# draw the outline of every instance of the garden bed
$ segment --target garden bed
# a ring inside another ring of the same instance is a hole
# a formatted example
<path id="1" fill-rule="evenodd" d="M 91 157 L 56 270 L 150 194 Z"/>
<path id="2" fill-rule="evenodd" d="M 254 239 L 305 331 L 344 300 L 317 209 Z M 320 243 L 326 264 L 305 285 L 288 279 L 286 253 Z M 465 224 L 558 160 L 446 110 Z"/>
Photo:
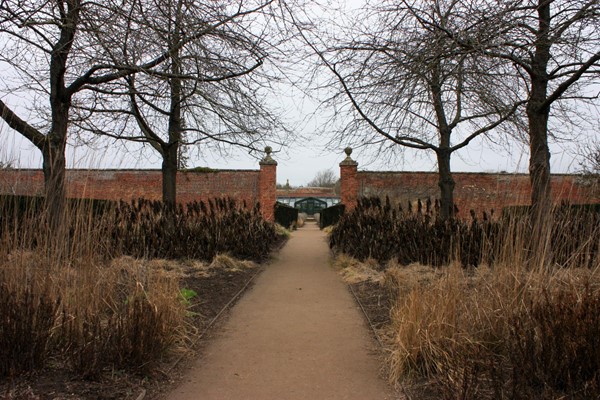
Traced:
<path id="1" fill-rule="evenodd" d="M 3 399 L 53 400 L 70 399 L 143 399 L 155 398 L 172 386 L 179 379 L 181 372 L 202 347 L 202 340 L 197 340 L 211 322 L 232 299 L 263 267 L 255 264 L 244 262 L 213 267 L 208 270 L 198 267 L 198 263 L 188 262 L 178 263 L 168 262 L 170 267 L 180 268 L 183 275 L 180 281 L 181 287 L 194 291 L 199 295 L 190 300 L 188 321 L 189 325 L 188 347 L 179 350 L 143 373 L 135 370 L 107 370 L 100 376 L 92 380 L 84 379 L 72 372 L 59 362 L 48 362 L 48 366 L 32 373 L 3 380 L 0 384 L 0 394 Z M 212 329 L 218 329 L 218 324 Z"/>

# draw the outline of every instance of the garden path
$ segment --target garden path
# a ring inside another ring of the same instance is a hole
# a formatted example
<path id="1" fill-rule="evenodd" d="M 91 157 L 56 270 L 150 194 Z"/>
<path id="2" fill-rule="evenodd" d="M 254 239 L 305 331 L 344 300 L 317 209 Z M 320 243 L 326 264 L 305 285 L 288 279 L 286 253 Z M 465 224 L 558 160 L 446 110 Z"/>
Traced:
<path id="1" fill-rule="evenodd" d="M 168 395 L 167 400 L 237 400 L 352 399 L 368 400 L 392 399 L 393 395 L 379 375 L 379 364 L 376 345 L 370 336 L 362 315 L 345 286 L 329 265 L 329 253 L 324 235 L 313 222 L 295 232 L 276 258 L 257 279 L 255 285 L 235 306 L 223 329 L 189 371 L 180 385 Z"/>

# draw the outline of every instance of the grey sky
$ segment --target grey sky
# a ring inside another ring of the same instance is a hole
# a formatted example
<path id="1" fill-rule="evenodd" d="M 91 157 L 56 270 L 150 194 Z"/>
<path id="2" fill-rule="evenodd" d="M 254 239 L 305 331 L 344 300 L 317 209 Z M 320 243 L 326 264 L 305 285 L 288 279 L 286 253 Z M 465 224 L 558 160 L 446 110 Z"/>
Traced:
<path id="1" fill-rule="evenodd" d="M 278 182 L 284 183 L 289 178 L 291 185 L 302 185 L 312 179 L 317 172 L 324 169 L 332 169 L 339 174 L 338 165 L 344 157 L 342 149 L 325 149 L 328 137 L 320 137 L 312 132 L 311 123 L 304 133 L 308 140 L 297 142 L 281 153 L 273 155 L 278 162 Z M 161 159 L 152 150 L 141 151 L 138 145 L 127 144 L 128 152 L 120 143 L 106 148 L 93 151 L 83 146 L 77 147 L 69 146 L 67 153 L 68 165 L 72 168 L 161 168 Z M 460 152 L 453 159 L 452 166 L 454 171 L 515 172 L 527 172 L 528 154 L 525 146 L 514 143 L 509 150 L 498 147 L 494 149 L 484 148 L 480 139 Z M 26 140 L 2 123 L 0 123 L 0 160 L 14 162 L 19 168 L 41 168 L 41 157 L 38 150 Z M 354 152 L 353 157 L 359 164 L 359 168 L 373 170 L 405 170 L 436 171 L 435 158 L 426 156 L 423 152 L 407 151 L 403 160 L 397 159 L 395 166 L 381 161 L 366 148 Z M 243 151 L 238 151 L 228 156 L 221 156 L 213 154 L 198 154 L 191 151 L 189 167 L 206 166 L 213 168 L 242 169 L 258 169 L 258 161 Z M 568 142 L 552 146 L 552 169 L 554 173 L 576 172 L 579 166 L 575 157 L 576 143 Z M 589 139 L 594 135 L 589 131 L 585 136 Z M 298 121 L 306 116 L 297 114 Z"/>
<path id="2" fill-rule="evenodd" d="M 281 152 L 273 155 L 279 163 L 277 181 L 284 184 L 287 178 L 293 186 L 306 184 L 319 170 L 330 169 L 339 174 L 338 164 L 344 157 L 341 144 L 339 148 L 326 148 L 331 138 L 327 133 L 319 132 L 319 128 L 327 118 L 325 110 L 321 113 L 315 111 L 317 105 L 298 92 L 283 98 L 272 98 L 279 108 L 283 104 L 287 112 L 286 118 L 293 125 L 299 127 L 299 133 L 303 138 L 297 140 Z M 480 138 L 453 156 L 452 167 L 453 171 L 516 172 L 527 172 L 528 162 L 527 146 L 514 142 L 509 146 L 495 146 L 491 148 Z M 84 147 L 73 147 L 71 142 L 67 152 L 68 166 L 72 168 L 161 168 L 161 159 L 151 148 L 142 151 L 139 145 L 129 144 L 116 144 L 95 150 Z M 359 162 L 359 168 L 373 170 L 436 171 L 435 159 L 430 153 L 406 149 L 403 159 L 389 160 L 378 160 L 372 149 L 365 148 L 355 151 L 353 158 Z M 552 144 L 551 166 L 554 173 L 576 172 L 580 166 L 576 156 L 578 144 L 598 139 L 600 115 L 597 110 L 590 110 L 591 125 L 573 132 L 579 139 Z M 38 150 L 19 134 L 13 131 L 0 120 L 0 161 L 9 161 L 22 168 L 41 168 L 41 156 Z M 258 169 L 258 161 L 242 149 L 227 156 L 190 151 L 189 167 L 206 166 L 213 168 L 244 169 Z M 7 93 L 0 92 L 0 97 L 13 107 L 17 105 L 16 110 L 22 118 L 27 119 L 25 111 L 18 106 L 20 99 Z M 5 65 L 0 65 L 0 73 L 4 81 L 10 72 Z M 354 0 L 345 2 L 354 6 L 360 1 Z"/>

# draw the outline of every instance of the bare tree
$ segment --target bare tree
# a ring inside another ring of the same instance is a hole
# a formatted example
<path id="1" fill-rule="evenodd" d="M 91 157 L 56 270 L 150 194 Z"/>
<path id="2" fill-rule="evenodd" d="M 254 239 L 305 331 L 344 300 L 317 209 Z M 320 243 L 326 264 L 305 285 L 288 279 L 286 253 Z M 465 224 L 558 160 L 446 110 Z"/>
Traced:
<path id="1" fill-rule="evenodd" d="M 336 184 L 339 178 L 336 175 L 331 169 L 327 169 L 318 172 L 312 180 L 308 182 L 307 187 L 335 187 Z"/>
<path id="2" fill-rule="evenodd" d="M 138 0 L 87 2 L 80 0 L 3 0 L 0 4 L 0 39 L 3 47 L 0 53 L 0 61 L 12 68 L 6 73 L 18 83 L 10 86 L 8 79 L 2 89 L 5 95 L 20 91 L 32 99 L 26 106 L 31 116 L 29 121 L 25 121 L 14 111 L 18 105 L 10 105 L 0 98 L 0 114 L 5 123 L 33 143 L 42 152 L 46 199 L 52 228 L 60 223 L 65 203 L 65 149 L 73 116 L 73 106 L 87 101 L 90 112 L 102 89 L 98 89 L 89 97 L 90 90 L 139 72 L 160 74 L 160 67 L 175 52 L 191 41 L 210 32 L 247 11 L 242 0 L 228 9 L 229 14 L 211 15 L 203 26 L 192 32 L 180 32 L 183 37 L 173 42 L 176 47 L 166 48 L 154 45 L 153 36 L 148 33 L 147 21 L 161 13 L 160 1 L 155 3 L 154 15 L 141 15 L 140 11 L 146 2 Z M 144 49 L 143 54 L 135 54 L 140 49 Z"/>
<path id="3" fill-rule="evenodd" d="M 526 110 L 530 151 L 529 169 L 532 188 L 531 199 L 533 216 L 540 249 L 547 248 L 548 234 L 543 236 L 542 230 L 547 223 L 552 223 L 549 219 L 551 202 L 549 137 L 553 134 L 549 130 L 549 120 L 553 111 L 570 100 L 597 100 L 598 95 L 586 96 L 586 89 L 597 83 L 600 72 L 600 2 L 596 0 L 514 0 L 499 2 L 492 2 L 481 0 L 460 0 L 461 7 L 466 11 L 461 18 L 470 23 L 461 29 L 450 28 L 438 24 L 434 27 L 443 32 L 463 49 L 503 61 L 517 72 L 525 91 L 527 101 Z"/>
<path id="4" fill-rule="evenodd" d="M 580 164 L 581 170 L 584 174 L 589 175 L 600 175 L 600 142 L 596 141 L 588 144 L 587 146 L 580 148 L 580 155 L 581 159 Z"/>
<path id="5" fill-rule="evenodd" d="M 102 3 L 90 3 L 79 0 L 47 1 L 18 1 L 9 0 L 0 2 L 0 38 L 3 44 L 0 60 L 12 68 L 5 72 L 19 82 L 16 87 L 2 87 L 5 95 L 16 89 L 26 93 L 34 99 L 26 106 L 32 116 L 28 122 L 20 118 L 10 105 L 0 98 L 0 114 L 5 123 L 33 143 L 42 152 L 45 181 L 45 191 L 51 226 L 58 226 L 64 209 L 65 195 L 65 149 L 67 141 L 70 112 L 77 94 L 91 86 L 114 80 L 132 72 L 135 68 L 114 64 L 98 44 L 98 39 L 110 41 L 110 34 L 117 32 L 126 36 L 133 28 L 128 14 L 133 8 L 133 3 L 113 4 L 109 2 Z M 160 55 L 139 65 L 137 69 L 149 69 L 163 61 L 164 56 Z M 97 29 L 100 21 L 111 24 L 111 29 Z"/>
<path id="6" fill-rule="evenodd" d="M 13 69 L 6 73 L 17 77 L 21 89 L 34 92 L 34 101 L 26 106 L 34 115 L 29 122 L 20 118 L 4 100 L 0 100 L 0 114 L 5 123 L 33 143 L 42 152 L 47 202 L 52 225 L 57 225 L 64 208 L 65 189 L 64 185 L 65 153 L 70 110 L 75 94 L 90 85 L 119 78 L 119 69 L 106 64 L 103 53 L 95 53 L 99 50 L 90 39 L 87 31 L 90 21 L 98 17 L 100 7 L 107 18 L 119 19 L 127 12 L 128 4 L 121 9 L 84 4 L 82 0 L 48 1 L 8 1 L 0 2 L 0 39 L 4 45 L 0 59 Z M 46 95 L 49 105 L 42 104 L 41 99 Z M 4 87 L 5 95 L 14 88 Z"/>
<path id="7" fill-rule="evenodd" d="M 455 184 L 451 172 L 451 155 L 468 145 L 477 137 L 488 134 L 507 121 L 518 122 L 517 111 L 522 102 L 513 87 L 504 83 L 511 82 L 510 72 L 500 63 L 460 49 L 438 26 L 450 26 L 464 22 L 455 16 L 464 10 L 455 7 L 455 2 L 437 0 L 429 1 L 379 2 L 360 11 L 360 20 L 351 21 L 348 27 L 343 27 L 345 35 L 343 39 L 330 38 L 311 34 L 313 26 L 303 30 L 306 42 L 311 46 L 323 65 L 332 73 L 336 82 L 332 85 L 340 89 L 328 101 L 335 106 L 350 104 L 350 123 L 344 124 L 340 139 L 355 146 L 379 144 L 382 151 L 398 145 L 403 147 L 434 152 L 437 158 L 441 204 L 441 218 L 448 218 L 454 214 L 453 192 Z M 347 114 L 341 114 L 343 118 L 348 119 Z"/>
<path id="8" fill-rule="evenodd" d="M 219 1 L 202 3 L 171 0 L 158 3 L 145 2 L 138 12 L 146 29 L 145 36 L 152 38 L 153 46 L 169 55 L 159 68 L 124 77 L 122 80 L 98 87 L 92 108 L 84 105 L 78 109 L 84 114 L 90 113 L 93 118 L 81 118 L 77 126 L 94 133 L 120 139 L 150 144 L 162 157 L 163 189 L 163 200 L 172 206 L 176 201 L 176 175 L 181 163 L 181 155 L 186 146 L 198 146 L 226 153 L 229 146 L 243 147 L 254 152 L 268 139 L 276 140 L 277 134 L 287 131 L 276 115 L 266 105 L 260 90 L 265 90 L 273 77 L 264 72 L 269 50 L 277 43 L 267 27 L 273 15 L 272 0 L 257 3 L 247 8 L 241 8 L 243 2 L 235 6 L 233 14 L 230 1 Z M 145 39 L 134 50 L 125 47 L 119 57 L 134 57 L 129 63 L 135 63 L 146 56 Z M 208 25 L 214 25 L 215 29 L 189 37 L 189 33 L 198 32 Z"/>

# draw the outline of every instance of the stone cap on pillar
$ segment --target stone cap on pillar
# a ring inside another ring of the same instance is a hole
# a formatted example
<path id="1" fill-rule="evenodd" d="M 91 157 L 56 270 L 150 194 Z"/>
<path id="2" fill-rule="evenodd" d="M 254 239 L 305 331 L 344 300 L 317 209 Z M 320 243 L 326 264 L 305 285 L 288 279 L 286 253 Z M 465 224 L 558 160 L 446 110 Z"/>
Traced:
<path id="1" fill-rule="evenodd" d="M 272 149 L 270 146 L 266 146 L 265 149 L 266 156 L 258 163 L 261 165 L 277 165 L 277 162 L 271 157 Z"/>
<path id="2" fill-rule="evenodd" d="M 345 159 L 338 165 L 342 166 L 356 166 L 359 164 L 351 158 L 352 148 L 348 147 L 344 149 L 345 154 L 347 155 Z"/>

